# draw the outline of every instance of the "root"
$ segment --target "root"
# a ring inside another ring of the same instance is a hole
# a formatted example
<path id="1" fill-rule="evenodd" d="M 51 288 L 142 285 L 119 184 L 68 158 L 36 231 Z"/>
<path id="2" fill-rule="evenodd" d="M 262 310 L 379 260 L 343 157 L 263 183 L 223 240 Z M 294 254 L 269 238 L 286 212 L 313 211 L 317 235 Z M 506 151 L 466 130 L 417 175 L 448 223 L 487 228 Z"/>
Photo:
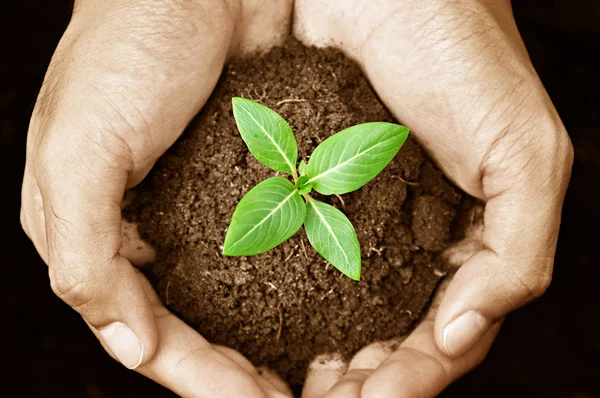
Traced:
<path id="1" fill-rule="evenodd" d="M 336 194 L 333 195 L 336 196 L 341 203 L 342 206 L 345 210 L 345 203 L 343 199 L 340 195 Z"/>
<path id="2" fill-rule="evenodd" d="M 284 262 L 285 264 L 295 253 L 295 249 L 298 247 L 296 246 L 285 259 Z"/>
<path id="3" fill-rule="evenodd" d="M 303 253 L 307 259 L 309 258 L 307 254 L 303 240 L 302 238 L 300 241 Z"/>
<path id="4" fill-rule="evenodd" d="M 267 94 L 268 84 L 267 84 L 263 87 L 261 95 L 255 88 L 252 93 L 250 90 L 246 90 L 247 98 L 256 102 L 262 103 L 263 100 L 267 98 Z"/>
<path id="5" fill-rule="evenodd" d="M 327 297 L 333 293 L 334 292 L 334 288 L 333 288 L 329 290 L 326 294 L 322 296 L 321 300 L 325 299 Z"/>
<path id="6" fill-rule="evenodd" d="M 398 177 L 401 181 L 407 185 L 413 186 L 417 186 L 421 185 L 420 183 L 416 182 L 412 182 L 404 180 L 402 177 L 398 176 Z"/>
<path id="7" fill-rule="evenodd" d="M 285 99 L 275 104 L 276 107 L 278 107 L 284 104 L 289 103 L 295 103 L 304 102 L 308 101 L 305 99 L 295 99 L 291 98 L 289 99 Z"/>
<path id="8" fill-rule="evenodd" d="M 369 248 L 369 253 L 373 252 L 377 253 L 378 256 L 381 256 L 383 251 L 386 248 L 382 246 L 383 247 L 378 248 L 372 247 Z"/>

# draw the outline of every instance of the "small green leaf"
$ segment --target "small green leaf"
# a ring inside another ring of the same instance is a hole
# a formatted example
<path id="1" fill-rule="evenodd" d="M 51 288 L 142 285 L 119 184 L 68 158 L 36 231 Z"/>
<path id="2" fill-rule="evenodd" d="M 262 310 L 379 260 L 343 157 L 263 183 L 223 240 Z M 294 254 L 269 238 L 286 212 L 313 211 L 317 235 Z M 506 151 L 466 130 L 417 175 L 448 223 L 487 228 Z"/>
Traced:
<path id="1" fill-rule="evenodd" d="M 256 159 L 268 167 L 276 171 L 295 174 L 298 150 L 296 142 L 291 128 L 281 116 L 268 107 L 245 98 L 234 97 L 232 100 L 234 117 L 239 130 L 244 141 Z"/>
<path id="2" fill-rule="evenodd" d="M 302 186 L 310 179 L 306 176 L 301 176 L 298 180 L 295 185 L 297 188 Z"/>
<path id="3" fill-rule="evenodd" d="M 301 195 L 312 192 L 313 187 L 314 183 L 310 183 L 303 186 L 298 189 L 298 194 Z"/>
<path id="4" fill-rule="evenodd" d="M 306 184 L 309 179 L 307 176 L 301 176 L 297 181 L 294 188 L 298 188 L 298 194 L 301 195 L 308 193 L 312 190 L 314 184 L 312 183 Z"/>
<path id="5" fill-rule="evenodd" d="M 307 165 L 304 159 L 301 159 L 301 160 L 298 167 L 298 171 L 300 175 L 301 176 L 305 176 L 307 172 Z"/>
<path id="6" fill-rule="evenodd" d="M 310 198 L 306 205 L 305 229 L 310 243 L 323 257 L 344 274 L 354 280 L 360 280 L 361 265 L 360 248 L 356 233 L 352 225 L 346 216 L 339 210 L 332 206 Z"/>
<path id="7" fill-rule="evenodd" d="M 409 131 L 405 126 L 383 122 L 376 122 L 357 125 L 344 130 L 328 138 L 319 145 L 311 156 L 307 168 L 307 174 L 310 178 L 308 182 L 313 183 L 316 191 L 326 195 L 347 193 L 360 188 L 380 173 L 394 157 L 408 137 Z"/>
<path id="8" fill-rule="evenodd" d="M 306 207 L 298 192 L 291 182 L 282 177 L 272 177 L 262 182 L 249 191 L 241 200 L 233 213 L 232 220 L 227 232 L 224 243 L 223 254 L 229 256 L 249 256 L 265 252 L 285 241 L 300 229 L 305 217 Z"/>

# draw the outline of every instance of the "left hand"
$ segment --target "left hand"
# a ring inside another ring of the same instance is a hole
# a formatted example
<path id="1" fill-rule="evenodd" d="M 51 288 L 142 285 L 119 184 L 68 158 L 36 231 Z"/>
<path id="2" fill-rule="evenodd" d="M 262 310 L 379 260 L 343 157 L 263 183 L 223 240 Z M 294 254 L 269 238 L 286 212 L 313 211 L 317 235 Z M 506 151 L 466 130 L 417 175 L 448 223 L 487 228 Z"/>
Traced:
<path id="1" fill-rule="evenodd" d="M 443 298 L 436 303 L 427 319 L 392 353 L 373 345 L 370 355 L 359 354 L 346 370 L 343 366 L 312 369 L 305 384 L 304 397 L 434 397 L 453 381 L 477 365 L 485 356 L 505 315 L 542 294 L 550 284 L 560 221 L 560 214 L 573 160 L 573 149 L 566 131 L 531 63 L 516 26 L 509 0 L 478 0 L 422 2 L 415 0 L 368 0 L 330 1 L 304 0 L 296 2 L 294 29 L 296 35 L 307 44 L 331 45 L 340 49 L 359 63 L 382 100 L 400 121 L 411 129 L 450 178 L 469 194 L 486 201 L 481 248 L 467 259 L 448 286 Z"/>
<path id="2" fill-rule="evenodd" d="M 24 229 L 48 266 L 50 285 L 57 296 L 79 313 L 108 353 L 126 367 L 137 371 L 184 397 L 238 397 L 277 398 L 290 396 L 287 387 L 265 373 L 260 374 L 243 356 L 233 350 L 213 345 L 163 306 L 145 278 L 131 266 L 130 259 L 122 251 L 120 202 L 126 189 L 134 186 L 144 178 L 160 155 L 174 142 L 211 94 L 228 56 L 242 53 L 245 49 L 270 47 L 286 38 L 292 2 L 286 0 L 265 8 L 262 0 L 210 0 L 180 1 L 158 0 L 75 0 L 73 17 L 53 56 L 32 115 L 28 134 L 27 157 L 23 184 L 21 220 Z"/>

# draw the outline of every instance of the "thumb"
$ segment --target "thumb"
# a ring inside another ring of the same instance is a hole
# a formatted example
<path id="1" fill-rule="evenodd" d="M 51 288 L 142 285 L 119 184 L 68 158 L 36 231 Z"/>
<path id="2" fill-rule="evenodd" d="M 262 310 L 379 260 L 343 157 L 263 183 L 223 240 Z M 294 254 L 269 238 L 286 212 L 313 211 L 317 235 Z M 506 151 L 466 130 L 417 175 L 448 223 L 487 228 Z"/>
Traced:
<path id="1" fill-rule="evenodd" d="M 482 172 L 484 196 L 487 201 L 484 216 L 483 249 L 474 255 L 461 267 L 452 281 L 440 306 L 435 323 L 436 341 L 441 350 L 451 357 L 461 356 L 483 337 L 492 325 L 513 310 L 542 295 L 550 284 L 561 215 L 561 209 L 569 178 L 573 159 L 573 149 L 563 126 L 557 116 L 549 123 L 540 122 L 535 127 L 541 130 L 532 135 L 528 132 L 518 131 L 509 132 L 496 142 L 482 164 Z"/>
<path id="2" fill-rule="evenodd" d="M 126 158 L 117 156 L 117 151 L 106 151 L 86 140 L 74 140 L 58 144 L 48 140 L 40 150 L 35 162 L 35 176 L 42 196 L 49 273 L 52 290 L 64 301 L 80 313 L 91 326 L 96 329 L 105 346 L 126 367 L 135 368 L 152 356 L 156 342 L 156 327 L 152 310 L 133 267 L 119 252 L 121 245 L 121 220 L 120 203 L 128 178 L 127 168 L 122 164 Z"/>

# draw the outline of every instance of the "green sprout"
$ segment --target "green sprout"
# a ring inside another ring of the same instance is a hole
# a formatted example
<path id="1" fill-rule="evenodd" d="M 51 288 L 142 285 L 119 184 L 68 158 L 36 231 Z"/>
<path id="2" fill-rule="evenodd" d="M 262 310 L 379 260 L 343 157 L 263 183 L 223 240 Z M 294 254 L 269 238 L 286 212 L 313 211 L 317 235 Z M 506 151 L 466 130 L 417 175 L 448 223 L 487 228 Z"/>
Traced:
<path id="1" fill-rule="evenodd" d="M 234 117 L 243 140 L 257 160 L 275 171 L 290 174 L 294 182 L 282 177 L 273 177 L 261 182 L 249 191 L 239 202 L 234 212 L 224 241 L 223 254 L 229 256 L 247 256 L 259 254 L 272 249 L 288 239 L 304 225 L 310 244 L 330 263 L 345 275 L 354 280 L 360 280 L 361 266 L 360 246 L 354 227 L 339 209 L 310 197 L 312 189 L 324 195 L 343 194 L 357 190 L 379 174 L 395 156 L 408 137 L 409 131 L 405 126 L 384 122 L 365 123 L 353 126 L 329 137 L 316 148 L 307 163 L 303 160 L 297 165 L 298 150 L 294 135 L 288 123 L 272 109 L 248 99 L 234 97 L 232 101 Z"/>

